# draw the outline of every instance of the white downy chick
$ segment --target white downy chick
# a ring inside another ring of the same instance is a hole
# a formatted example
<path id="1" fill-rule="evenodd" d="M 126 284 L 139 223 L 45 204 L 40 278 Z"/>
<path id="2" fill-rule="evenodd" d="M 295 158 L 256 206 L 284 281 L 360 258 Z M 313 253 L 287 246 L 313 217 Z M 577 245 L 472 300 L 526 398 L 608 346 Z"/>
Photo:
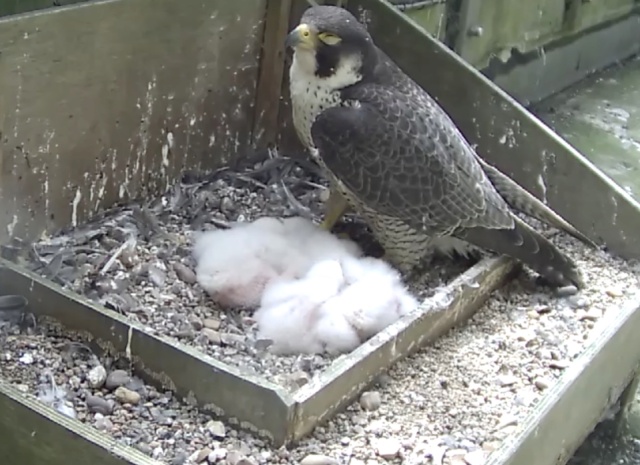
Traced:
<path id="1" fill-rule="evenodd" d="M 335 260 L 325 260 L 314 265 L 302 279 L 294 280 L 277 280 L 268 285 L 263 295 L 260 308 L 255 312 L 254 317 L 258 326 L 258 339 L 272 340 L 271 351 L 280 355 L 302 353 L 319 353 L 323 351 L 324 345 L 323 341 L 319 340 L 314 329 L 321 315 L 318 310 L 322 304 L 337 294 L 344 283 L 344 279 L 340 263 Z"/>
<path id="2" fill-rule="evenodd" d="M 418 301 L 411 295 L 402 282 L 399 273 L 384 261 L 372 258 L 358 259 L 342 259 L 343 270 L 348 284 L 329 304 L 335 308 L 341 309 L 346 320 L 355 328 L 361 339 L 366 340 L 379 332 L 418 307 Z"/>
<path id="3" fill-rule="evenodd" d="M 320 341 L 325 351 L 332 355 L 350 352 L 359 346 L 362 342 L 356 328 L 347 320 L 343 305 L 344 302 L 339 295 L 328 300 L 320 307 L 318 319 L 313 329 L 313 333 L 316 340 Z"/>
<path id="4" fill-rule="evenodd" d="M 310 220 L 300 217 L 291 217 L 283 219 L 284 231 L 285 235 L 298 250 L 300 259 L 297 264 L 297 274 L 302 275 L 305 273 L 315 264 L 323 260 L 338 259 L 345 257 L 360 257 L 362 254 L 360 247 L 354 242 L 348 239 L 342 239 L 321 228 Z"/>
<path id="5" fill-rule="evenodd" d="M 279 220 L 270 218 L 259 220 L 249 224 L 234 227 L 229 229 L 204 232 L 197 237 L 193 249 L 193 255 L 197 263 L 195 272 L 198 282 L 213 300 L 224 306 L 254 308 L 258 306 L 264 290 L 268 283 L 284 275 L 294 253 L 288 245 L 282 234 L 278 234 Z"/>

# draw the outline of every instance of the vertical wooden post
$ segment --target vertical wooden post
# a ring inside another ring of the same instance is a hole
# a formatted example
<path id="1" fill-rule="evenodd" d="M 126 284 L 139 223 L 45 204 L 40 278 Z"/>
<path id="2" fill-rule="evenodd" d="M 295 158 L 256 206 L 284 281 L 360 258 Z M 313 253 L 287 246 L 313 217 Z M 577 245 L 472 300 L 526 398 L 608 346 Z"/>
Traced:
<path id="1" fill-rule="evenodd" d="M 262 50 L 257 87 L 252 140 L 254 146 L 270 146 L 275 144 L 278 131 L 278 116 L 280 104 L 280 97 L 285 64 L 285 49 L 284 42 L 289 26 L 292 0 L 267 0 L 263 35 Z"/>

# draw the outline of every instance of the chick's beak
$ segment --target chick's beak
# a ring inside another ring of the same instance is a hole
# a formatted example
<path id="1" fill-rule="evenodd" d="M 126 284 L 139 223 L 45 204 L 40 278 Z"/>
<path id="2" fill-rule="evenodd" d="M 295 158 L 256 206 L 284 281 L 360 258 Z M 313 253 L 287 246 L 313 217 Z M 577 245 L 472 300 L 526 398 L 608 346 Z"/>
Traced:
<path id="1" fill-rule="evenodd" d="M 306 24 L 300 24 L 288 34 L 285 42 L 285 46 L 289 48 L 294 48 L 302 47 L 300 48 L 315 49 L 315 35 L 312 30 L 310 26 Z"/>

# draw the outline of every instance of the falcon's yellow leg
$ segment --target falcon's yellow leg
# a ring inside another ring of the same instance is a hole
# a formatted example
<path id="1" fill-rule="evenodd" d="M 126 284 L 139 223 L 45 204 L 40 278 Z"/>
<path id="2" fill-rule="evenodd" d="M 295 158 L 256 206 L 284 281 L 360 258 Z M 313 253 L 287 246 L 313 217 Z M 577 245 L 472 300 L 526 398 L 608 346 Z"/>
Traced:
<path id="1" fill-rule="evenodd" d="M 331 231 L 333 227 L 341 218 L 349 208 L 348 202 L 336 189 L 330 188 L 329 197 L 325 205 L 325 215 L 320 227 L 327 231 Z"/>

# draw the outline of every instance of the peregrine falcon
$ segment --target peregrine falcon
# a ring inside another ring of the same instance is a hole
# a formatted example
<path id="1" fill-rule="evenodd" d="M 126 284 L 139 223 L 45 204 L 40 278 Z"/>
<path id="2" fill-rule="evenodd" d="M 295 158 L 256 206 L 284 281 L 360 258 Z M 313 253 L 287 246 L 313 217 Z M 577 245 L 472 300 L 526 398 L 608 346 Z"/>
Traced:
<path id="1" fill-rule="evenodd" d="M 573 261 L 515 214 L 517 210 L 557 227 L 587 243 L 592 243 L 544 204 L 504 174 L 480 158 L 444 110 L 375 45 L 365 27 L 347 10 L 333 6 L 314 6 L 305 11 L 298 26 L 287 35 L 286 45 L 294 51 L 289 75 L 294 127 L 299 137 L 330 181 L 330 196 L 326 209 L 323 227 L 330 229 L 349 207 L 361 215 L 385 250 L 385 258 L 404 272 L 410 272 L 429 254 L 435 252 L 469 255 L 488 250 L 518 259 L 540 274 L 553 286 L 583 285 L 581 275 Z"/>

